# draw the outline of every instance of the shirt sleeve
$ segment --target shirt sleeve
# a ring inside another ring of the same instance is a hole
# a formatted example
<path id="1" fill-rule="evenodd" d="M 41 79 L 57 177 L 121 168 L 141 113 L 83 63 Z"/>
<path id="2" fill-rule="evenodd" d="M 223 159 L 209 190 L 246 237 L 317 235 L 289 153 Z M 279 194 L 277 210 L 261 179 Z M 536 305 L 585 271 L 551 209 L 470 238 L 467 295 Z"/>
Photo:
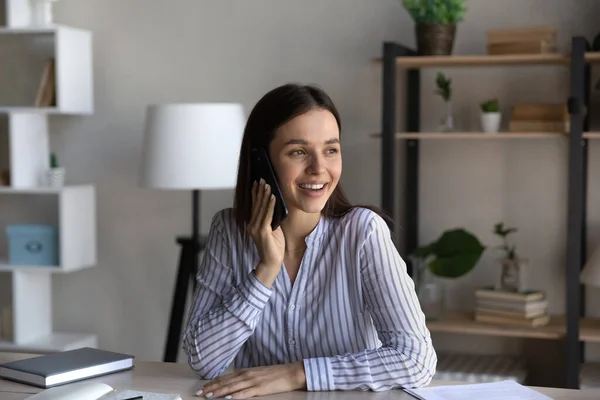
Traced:
<path id="1" fill-rule="evenodd" d="M 428 328 L 415 291 L 413 281 L 408 275 L 405 264 L 392 242 L 389 229 L 381 217 L 377 216 L 371 220 L 366 239 L 360 251 L 360 270 L 363 294 L 367 310 L 370 314 L 382 345 L 378 348 L 351 354 L 308 359 L 304 360 L 304 366 L 307 379 L 307 388 L 311 391 L 338 390 L 387 390 L 399 387 L 406 388 L 420 387 L 429 384 L 435 372 L 437 359 Z"/>
<path id="2" fill-rule="evenodd" d="M 225 234 L 222 215 L 217 214 L 212 221 L 202 262 L 197 275 L 197 286 L 182 339 L 182 346 L 187 356 L 190 367 L 203 379 L 214 379 L 229 366 L 245 342 L 253 333 L 260 316 L 272 293 L 272 289 L 264 285 L 256 276 L 253 269 L 238 284 L 234 283 L 232 250 Z"/>

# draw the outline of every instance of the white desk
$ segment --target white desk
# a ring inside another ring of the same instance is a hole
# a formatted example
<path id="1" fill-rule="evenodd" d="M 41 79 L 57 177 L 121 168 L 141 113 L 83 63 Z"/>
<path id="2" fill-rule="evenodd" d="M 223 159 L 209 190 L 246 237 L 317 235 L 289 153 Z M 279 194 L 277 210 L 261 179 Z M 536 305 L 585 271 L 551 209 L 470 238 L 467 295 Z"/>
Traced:
<path id="1" fill-rule="evenodd" d="M 117 389 L 129 389 L 170 393 L 179 393 L 184 400 L 198 400 L 193 394 L 202 386 L 203 381 L 198 380 L 186 364 L 181 364 L 154 362 L 136 362 L 133 370 L 117 373 L 89 380 L 105 383 Z M 340 391 L 332 392 L 293 392 L 271 396 L 272 398 L 282 400 L 410 400 L 414 398 L 398 389 L 389 391 L 377 392 Z M 600 399 L 600 390 L 580 391 L 574 390 L 532 387 L 536 390 L 556 400 L 596 400 Z M 0 379 L 0 400 L 23 400 L 43 389 Z M 32 357 L 32 354 L 0 353 L 0 364 L 5 362 Z M 436 382 L 432 384 L 450 384 L 447 382 Z"/>

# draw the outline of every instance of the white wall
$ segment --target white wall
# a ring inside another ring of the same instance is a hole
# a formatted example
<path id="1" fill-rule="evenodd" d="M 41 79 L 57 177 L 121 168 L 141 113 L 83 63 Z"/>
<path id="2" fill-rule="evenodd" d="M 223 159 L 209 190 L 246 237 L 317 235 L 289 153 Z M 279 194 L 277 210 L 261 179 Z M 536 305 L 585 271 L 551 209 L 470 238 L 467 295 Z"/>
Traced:
<path id="1" fill-rule="evenodd" d="M 381 67 L 370 60 L 380 55 L 384 39 L 414 45 L 413 24 L 398 0 L 329 0 L 325 1 L 237 0 L 63 0 L 56 3 L 55 15 L 58 22 L 89 29 L 94 33 L 95 114 L 91 117 L 57 118 L 52 122 L 52 144 L 68 170 L 69 180 L 92 182 L 98 186 L 99 267 L 54 279 L 56 328 L 98 332 L 102 348 L 133 353 L 141 360 L 159 360 L 162 356 L 178 254 L 174 236 L 190 232 L 190 194 L 147 190 L 136 187 L 144 111 L 148 103 L 179 101 L 240 101 L 249 110 L 265 91 L 289 81 L 320 84 L 335 100 L 343 119 L 344 179 L 346 189 L 353 201 L 379 204 L 379 143 L 367 135 L 380 129 L 381 105 Z M 463 226 L 474 232 L 491 247 L 496 240 L 489 231 L 498 219 L 519 227 L 518 249 L 533 261 L 534 286 L 550 290 L 552 311 L 562 312 L 566 197 L 566 145 L 558 140 L 511 142 L 433 142 L 423 143 L 421 201 L 421 241 L 432 240 L 448 227 Z M 583 34 L 591 40 L 597 31 L 600 6 L 596 0 L 470 0 L 466 22 L 459 27 L 455 53 L 483 52 L 486 28 L 546 24 L 559 28 L 561 44 L 568 45 L 570 35 Z M 505 111 L 512 101 L 564 100 L 567 96 L 566 68 L 523 69 L 446 70 L 454 79 L 458 123 L 475 130 L 477 121 L 476 102 L 498 94 Z M 470 306 L 472 287 L 493 280 L 493 256 L 490 251 L 472 274 L 449 285 L 449 304 Z M 422 127 L 432 127 L 442 112 L 440 99 L 432 95 L 434 70 L 423 72 Z M 206 233 L 212 213 L 231 203 L 232 191 L 204 194 L 201 227 Z M 449 335 L 434 335 L 439 347 L 474 347 L 472 340 Z M 589 216 L 594 225 L 595 242 L 600 242 L 600 207 L 591 200 Z M 592 144 L 590 179 L 600 173 L 599 143 Z M 491 350 L 512 348 L 513 343 L 486 337 Z M 599 187 L 589 190 L 598 199 Z"/>

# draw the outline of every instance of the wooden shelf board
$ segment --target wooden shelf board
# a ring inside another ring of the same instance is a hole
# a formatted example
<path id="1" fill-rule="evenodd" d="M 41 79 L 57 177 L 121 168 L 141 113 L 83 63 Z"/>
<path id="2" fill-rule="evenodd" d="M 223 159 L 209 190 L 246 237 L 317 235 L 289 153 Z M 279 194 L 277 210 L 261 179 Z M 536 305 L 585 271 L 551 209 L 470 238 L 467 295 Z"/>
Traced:
<path id="1" fill-rule="evenodd" d="M 566 134 L 555 132 L 501 132 L 493 134 L 494 133 L 472 132 L 417 132 L 411 133 L 403 132 L 399 132 L 395 134 L 395 139 L 468 139 L 491 140 L 502 139 L 506 140 L 515 139 L 546 139 L 563 138 L 567 136 Z M 370 136 L 380 138 L 382 134 L 378 133 L 375 133 Z"/>
<path id="2" fill-rule="evenodd" d="M 553 339 L 559 339 L 564 337 L 564 323 L 560 320 L 555 321 L 553 318 L 547 326 L 534 328 L 528 327 L 499 325 L 487 324 L 475 321 L 472 312 L 450 311 L 445 314 L 441 319 L 434 321 L 428 321 L 427 326 L 431 332 L 438 332 L 481 335 L 511 337 L 526 338 Z"/>
<path id="3" fill-rule="evenodd" d="M 600 132 L 584 132 L 583 135 L 584 138 L 591 139 L 600 139 Z"/>
<path id="4" fill-rule="evenodd" d="M 504 325 L 489 324 L 475 321 L 473 312 L 469 311 L 447 311 L 440 320 L 426 322 L 430 332 L 437 332 L 467 334 L 522 338 L 559 339 L 565 338 L 566 332 L 566 325 L 564 316 L 553 316 L 550 321 L 546 326 L 538 327 L 527 327 Z M 583 318 L 580 322 L 580 340 L 587 342 L 600 342 L 600 319 Z"/>
<path id="5" fill-rule="evenodd" d="M 486 54 L 474 55 L 427 56 L 397 57 L 397 66 L 404 68 L 450 67 L 470 67 L 485 66 L 492 67 L 499 66 L 540 65 L 569 65 L 570 61 L 570 55 L 562 53 L 546 53 L 544 54 L 524 54 L 490 55 Z M 600 52 L 588 52 L 585 57 L 588 62 L 592 63 L 596 63 L 600 62 Z M 377 58 L 376 61 L 382 63 L 382 58 Z"/>

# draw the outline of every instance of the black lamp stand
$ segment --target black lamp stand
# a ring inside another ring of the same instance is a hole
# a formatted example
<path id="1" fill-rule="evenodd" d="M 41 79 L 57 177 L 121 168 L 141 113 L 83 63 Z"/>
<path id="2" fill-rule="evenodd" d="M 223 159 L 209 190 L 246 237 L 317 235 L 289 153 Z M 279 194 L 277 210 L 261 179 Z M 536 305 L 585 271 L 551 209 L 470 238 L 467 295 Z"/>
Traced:
<path id="1" fill-rule="evenodd" d="M 177 237 L 176 242 L 181 246 L 179 259 L 179 263 L 175 286 L 173 293 L 169 325 L 163 360 L 165 362 L 176 362 L 178 354 L 182 328 L 186 302 L 188 295 L 188 283 L 192 281 L 193 293 L 196 289 L 196 274 L 198 270 L 198 260 L 200 251 L 204 248 L 206 239 L 201 237 L 199 233 L 199 190 L 192 190 L 192 237 Z"/>

